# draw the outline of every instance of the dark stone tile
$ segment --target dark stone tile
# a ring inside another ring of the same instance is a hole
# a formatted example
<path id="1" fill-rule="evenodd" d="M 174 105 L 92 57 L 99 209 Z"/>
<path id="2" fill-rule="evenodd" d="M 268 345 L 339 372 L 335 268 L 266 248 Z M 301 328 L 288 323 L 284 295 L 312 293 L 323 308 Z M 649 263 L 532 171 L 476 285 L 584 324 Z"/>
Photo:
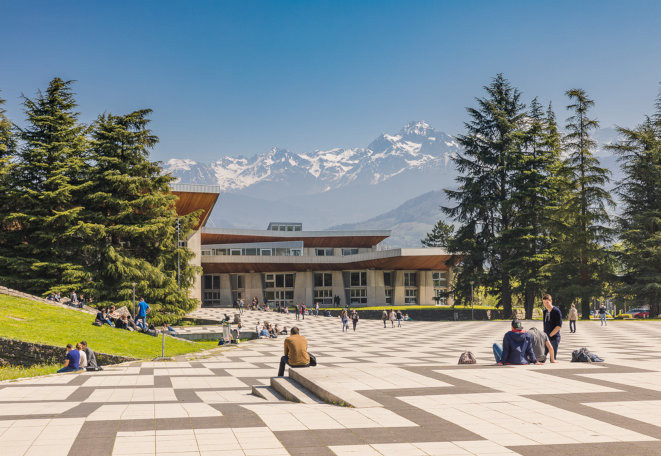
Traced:
<path id="1" fill-rule="evenodd" d="M 175 395 L 180 402 L 197 403 L 203 402 L 193 389 L 174 389 Z"/>
<path id="2" fill-rule="evenodd" d="M 117 428 L 117 432 L 125 432 L 146 431 L 155 430 L 155 423 L 153 419 L 142 419 L 140 420 L 123 420 L 119 422 L 119 427 Z"/>
<path id="3" fill-rule="evenodd" d="M 169 430 L 188 429 L 192 428 L 191 418 L 162 418 L 154 420 L 154 428 L 157 430 Z"/>
<path id="4" fill-rule="evenodd" d="M 154 383 L 153 387 L 156 388 L 172 388 L 172 384 L 171 380 L 169 376 L 162 376 L 158 375 L 160 376 L 154 376 Z"/>
<path id="5" fill-rule="evenodd" d="M 68 454 L 70 456 L 87 456 L 91 455 L 98 456 L 111 456 L 119 423 L 116 421 L 89 421 L 84 423 Z"/>
<path id="6" fill-rule="evenodd" d="M 85 418 L 98 409 L 103 403 L 88 403 L 84 402 L 66 411 L 59 415 L 59 417 L 64 418 Z"/>

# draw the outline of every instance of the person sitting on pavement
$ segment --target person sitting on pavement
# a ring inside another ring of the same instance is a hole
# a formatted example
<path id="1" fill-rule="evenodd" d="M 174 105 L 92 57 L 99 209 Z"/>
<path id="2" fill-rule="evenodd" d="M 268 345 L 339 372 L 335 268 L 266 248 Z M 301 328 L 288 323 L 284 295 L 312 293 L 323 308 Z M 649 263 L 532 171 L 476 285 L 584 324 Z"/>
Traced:
<path id="1" fill-rule="evenodd" d="M 81 341 L 80 344 L 86 356 L 87 362 L 86 371 L 95 371 L 102 370 L 102 368 L 98 366 L 96 358 L 94 351 L 89 348 L 86 341 Z"/>
<path id="2" fill-rule="evenodd" d="M 551 364 L 557 362 L 554 355 L 554 351 L 552 346 L 546 334 L 535 327 L 528 328 L 528 334 L 531 335 L 533 352 L 537 361 L 540 363 L 545 363 L 547 357 L 545 353 L 547 349 L 548 351 Z"/>
<path id="3" fill-rule="evenodd" d="M 271 325 L 269 325 L 269 334 L 271 338 L 277 338 L 278 334 L 277 328 L 275 326 Z"/>
<path id="4" fill-rule="evenodd" d="M 285 325 L 282 330 L 278 333 L 281 335 L 287 335 L 288 333 L 287 327 Z"/>
<path id="5" fill-rule="evenodd" d="M 315 366 L 317 365 L 316 358 L 307 351 L 308 346 L 307 339 L 300 335 L 299 328 L 295 326 L 291 328 L 290 335 L 284 342 L 284 356 L 281 357 L 278 375 L 280 377 L 284 376 L 285 365 L 289 364 L 290 367 L 302 367 Z"/>
<path id="6" fill-rule="evenodd" d="M 496 343 L 493 344 L 493 348 L 494 356 L 498 365 L 508 364 L 515 365 L 539 364 L 532 349 L 532 338 L 523 328 L 522 322 L 515 318 L 512 322 L 512 329 L 504 335 L 502 347 Z"/>
<path id="7" fill-rule="evenodd" d="M 64 366 L 56 372 L 58 373 L 73 372 L 79 370 L 80 354 L 71 344 L 67 344 L 66 348 L 66 352 L 67 352 L 64 364 Z"/>
<path id="8" fill-rule="evenodd" d="M 77 344 L 76 345 L 76 349 L 79 353 L 79 367 L 81 370 L 87 368 L 88 363 L 86 354 L 82 346 L 83 345 L 79 343 Z"/>
<path id="9" fill-rule="evenodd" d="M 270 334 L 268 329 L 266 325 L 264 325 L 260 331 L 259 334 L 259 338 L 270 338 Z"/>

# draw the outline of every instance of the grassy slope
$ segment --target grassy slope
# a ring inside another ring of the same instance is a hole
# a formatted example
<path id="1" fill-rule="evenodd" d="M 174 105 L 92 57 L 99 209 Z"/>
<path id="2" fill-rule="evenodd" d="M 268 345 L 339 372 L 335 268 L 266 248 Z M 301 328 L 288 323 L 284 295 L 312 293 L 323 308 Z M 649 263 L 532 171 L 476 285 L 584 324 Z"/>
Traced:
<path id="1" fill-rule="evenodd" d="M 106 325 L 99 327 L 91 325 L 95 317 L 87 313 L 0 294 L 0 337 L 58 346 L 64 346 L 85 340 L 94 351 L 137 358 L 153 358 L 161 355 L 161 338 L 113 328 Z M 170 356 L 212 348 L 217 344 L 213 341 L 191 342 L 166 337 L 166 356 Z"/>

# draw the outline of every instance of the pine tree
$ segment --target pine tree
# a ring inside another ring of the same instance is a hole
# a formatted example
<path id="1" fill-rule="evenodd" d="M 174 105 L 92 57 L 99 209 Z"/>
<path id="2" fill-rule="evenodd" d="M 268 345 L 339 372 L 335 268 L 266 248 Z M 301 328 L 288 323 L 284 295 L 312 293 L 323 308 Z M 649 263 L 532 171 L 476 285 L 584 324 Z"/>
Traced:
<path id="1" fill-rule="evenodd" d="M 557 195 L 555 183 L 556 175 L 560 160 L 560 150 L 554 114 L 550 106 L 545 116 L 542 106 L 535 97 L 531 103 L 527 121 L 527 129 L 523 136 L 523 142 L 520 155 L 515 162 L 516 169 L 512 179 L 514 188 L 512 195 L 515 211 L 512 233 L 512 243 L 515 251 L 508 262 L 512 272 L 517 277 L 518 285 L 515 290 L 523 295 L 525 318 L 532 318 L 535 299 L 540 296 L 547 279 L 547 273 L 543 268 L 552 261 L 551 244 L 552 210 L 557 204 Z"/>
<path id="2" fill-rule="evenodd" d="M 566 93 L 572 103 L 567 107 L 573 114 L 567 119 L 566 129 L 568 133 L 563 138 L 564 148 L 568 156 L 565 163 L 569 174 L 570 191 L 560 212 L 563 235 L 561 239 L 556 239 L 554 250 L 558 262 L 552 268 L 551 291 L 555 296 L 555 302 L 565 308 L 575 299 L 580 299 L 582 318 L 589 318 L 591 299 L 600 295 L 610 267 L 609 256 L 605 246 L 610 241 L 611 231 L 608 225 L 610 219 L 605 206 L 614 204 L 605 186 L 609 181 L 609 171 L 599 166 L 599 160 L 592 154 L 597 145 L 589 133 L 598 127 L 598 122 L 588 117 L 589 109 L 595 104 L 582 89 L 570 89 Z"/>
<path id="3" fill-rule="evenodd" d="M 646 118 L 644 122 L 635 129 L 618 128 L 621 140 L 610 148 L 619 154 L 624 177 L 618 184 L 617 191 L 624 207 L 618 220 L 619 236 L 622 242 L 620 253 L 625 272 L 623 294 L 632 294 L 638 301 L 647 303 L 650 307 L 650 315 L 655 316 L 659 314 L 661 294 L 661 92 L 657 99 L 655 116 Z"/>
<path id="4" fill-rule="evenodd" d="M 459 171 L 458 190 L 445 190 L 450 199 L 457 202 L 456 206 L 442 209 L 461 225 L 449 246 L 449 251 L 463 254 L 462 264 L 457 275 L 457 293 L 467 297 L 472 281 L 486 287 L 493 293 L 499 296 L 499 303 L 508 317 L 512 312 L 512 280 L 509 262 L 513 252 L 512 233 L 515 214 L 512 199 L 512 177 L 522 141 L 522 128 L 525 116 L 525 106 L 520 102 L 521 94 L 499 73 L 486 88 L 487 97 L 477 99 L 478 108 L 468 108 L 471 120 L 465 123 L 466 133 L 457 137 L 464 150 L 453 158 Z"/>
<path id="5" fill-rule="evenodd" d="M 443 220 L 439 220 L 433 227 L 431 232 L 427 233 L 426 238 L 421 240 L 421 243 L 426 247 L 447 247 L 450 240 L 453 234 L 454 230 L 454 226 L 447 224 Z"/>
<path id="6" fill-rule="evenodd" d="M 13 179 L 16 186 L 13 201 L 16 205 L 5 220 L 12 228 L 4 232 L 6 247 L 0 257 L 0 269 L 8 286 L 37 294 L 53 291 L 65 292 L 72 288 L 78 288 L 88 279 L 75 258 L 82 239 L 77 231 L 81 206 L 81 198 L 88 186 L 85 160 L 86 148 L 85 127 L 78 122 L 78 115 L 74 110 L 76 105 L 71 88 L 72 82 L 54 78 L 44 93 L 39 91 L 34 99 L 24 98 L 24 105 L 27 118 L 27 127 L 18 131 L 22 143 L 19 151 Z"/>
<path id="7" fill-rule="evenodd" d="M 175 198 L 169 190 L 173 178 L 165 174 L 159 164 L 149 161 L 149 151 L 159 140 L 148 128 L 150 110 L 144 109 L 125 115 L 102 114 L 93 126 L 91 156 L 95 164 L 91 177 L 92 184 L 86 201 L 85 230 L 89 237 L 84 256 L 92 277 L 88 292 L 102 303 L 113 303 L 130 306 L 133 282 L 137 283 L 136 292 L 147 299 L 154 308 L 155 322 L 171 321 L 173 317 L 194 309 L 196 301 L 187 296 L 197 271 L 188 263 L 194 254 L 184 246 L 176 246 L 176 232 L 177 216 L 174 205 Z M 182 240 L 189 233 L 199 213 L 180 218 Z M 179 288 L 177 284 L 177 254 L 180 262 Z"/>
<path id="8" fill-rule="evenodd" d="M 12 229 L 12 224 L 8 217 L 13 208 L 14 197 L 12 194 L 15 187 L 12 181 L 15 165 L 13 162 L 13 157 L 15 153 L 16 144 L 13 132 L 13 128 L 12 124 L 6 116 L 5 111 L 2 107 L 5 103 L 4 99 L 0 98 L 0 283 L 5 282 L 2 278 L 5 274 L 5 270 L 1 268 L 3 263 L 2 258 L 7 258 L 11 250 L 6 242 L 6 237 L 5 233 Z"/>

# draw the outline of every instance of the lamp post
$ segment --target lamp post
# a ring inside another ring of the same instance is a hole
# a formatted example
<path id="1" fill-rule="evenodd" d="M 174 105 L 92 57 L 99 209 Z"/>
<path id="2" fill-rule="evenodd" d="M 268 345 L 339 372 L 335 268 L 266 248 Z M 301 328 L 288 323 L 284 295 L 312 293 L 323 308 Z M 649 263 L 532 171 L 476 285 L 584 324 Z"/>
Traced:
<path id="1" fill-rule="evenodd" d="M 474 281 L 472 280 L 470 281 L 471 289 L 471 319 L 473 322 L 474 318 L 474 291 L 473 293 Z"/>
<path id="2" fill-rule="evenodd" d="M 134 319 L 134 321 L 136 316 L 135 313 L 135 291 L 136 283 L 134 282 L 132 282 L 132 289 L 133 307 L 133 311 L 132 316 Z"/>
<path id="3" fill-rule="evenodd" d="M 178 290 L 180 287 L 180 257 L 179 250 L 180 246 L 180 242 L 181 224 L 179 216 L 176 221 L 177 243 L 177 284 Z"/>

